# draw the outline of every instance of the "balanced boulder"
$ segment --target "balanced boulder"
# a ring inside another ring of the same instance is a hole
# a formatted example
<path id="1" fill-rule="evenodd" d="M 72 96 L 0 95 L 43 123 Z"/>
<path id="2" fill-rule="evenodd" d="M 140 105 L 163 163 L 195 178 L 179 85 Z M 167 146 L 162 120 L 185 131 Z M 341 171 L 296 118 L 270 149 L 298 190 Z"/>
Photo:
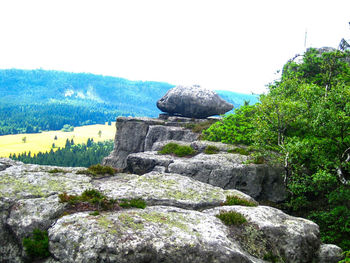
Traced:
<path id="1" fill-rule="evenodd" d="M 172 115 L 180 115 L 185 117 L 196 118 L 205 118 L 210 116 L 223 114 L 233 109 L 233 105 L 227 102 L 221 98 L 214 92 L 196 85 L 192 86 L 177 86 L 169 90 L 161 99 L 157 101 L 157 107 L 162 111 L 168 113 Z"/>

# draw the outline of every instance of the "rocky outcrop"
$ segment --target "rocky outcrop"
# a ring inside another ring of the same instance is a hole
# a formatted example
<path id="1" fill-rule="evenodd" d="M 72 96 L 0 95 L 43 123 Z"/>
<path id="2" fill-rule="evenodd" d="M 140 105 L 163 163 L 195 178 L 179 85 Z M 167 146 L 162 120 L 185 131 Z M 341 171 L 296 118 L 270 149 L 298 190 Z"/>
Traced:
<path id="1" fill-rule="evenodd" d="M 211 116 L 223 114 L 233 109 L 233 105 L 225 101 L 221 98 L 214 92 L 210 90 L 195 85 L 193 86 L 177 86 L 169 90 L 162 98 L 158 100 L 157 107 L 162 111 L 171 114 L 171 115 L 176 114 L 186 117 L 193 118 L 205 118 Z"/>
<path id="2" fill-rule="evenodd" d="M 158 119 L 133 117 L 118 117 L 116 122 L 117 130 L 114 143 L 114 149 L 110 155 L 104 159 L 102 163 L 119 169 L 123 169 L 127 166 L 126 161 L 128 154 L 151 150 L 154 143 L 167 140 L 181 140 L 189 142 L 196 140 L 199 136 L 199 134 L 194 133 L 190 130 L 185 128 L 189 124 L 193 125 L 200 122 L 207 121 L 205 120 L 193 120 L 189 118 L 172 117 L 165 115 Z"/>
<path id="3" fill-rule="evenodd" d="M 130 174 L 118 174 L 118 176 L 102 179 L 94 182 L 94 187 L 107 195 L 108 197 L 116 199 L 125 199 L 141 198 L 146 201 L 148 205 L 160 205 L 173 206 L 188 209 L 202 209 L 210 207 L 220 206 L 226 200 L 226 196 L 233 195 L 246 200 L 256 203 L 254 199 L 247 195 L 237 190 L 225 190 L 185 177 L 183 177 L 177 174 L 167 174 L 155 172 L 152 172 L 141 176 Z"/>
<path id="4" fill-rule="evenodd" d="M 0 166 L 7 168 L 0 171 L 0 233 L 2 238 L 0 240 L 0 262 L 22 262 L 25 258 L 21 242 L 23 238 L 27 236 L 36 228 L 46 229 L 52 225 L 63 212 L 65 205 L 59 203 L 57 197 L 58 193 L 66 192 L 72 194 L 81 194 L 85 189 L 92 188 L 91 179 L 85 175 L 77 174 L 78 168 L 59 168 L 64 172 L 60 173 L 48 173 L 56 167 L 32 165 L 25 165 L 20 162 L 16 162 L 9 159 L 0 159 Z"/>
<path id="5" fill-rule="evenodd" d="M 317 261 L 318 263 L 337 262 L 343 259 L 341 250 L 338 246 L 330 244 L 322 244 L 319 249 L 317 255 Z"/>
<path id="6" fill-rule="evenodd" d="M 234 211 L 244 215 L 249 223 L 243 231 L 241 236 L 243 245 L 252 254 L 257 256 L 262 253 L 266 254 L 269 247 L 273 247 L 272 253 L 279 259 L 288 259 L 287 262 L 312 262 L 320 246 L 319 233 L 319 229 L 316 224 L 308 220 L 302 218 L 298 218 L 287 215 L 281 211 L 271 207 L 261 206 L 255 207 L 233 206 L 230 207 L 224 206 L 203 211 L 203 213 L 215 215 L 222 211 Z M 260 245 L 256 246 L 260 242 L 257 240 L 264 240 Z"/>
<path id="7" fill-rule="evenodd" d="M 222 206 L 229 195 L 257 204 L 252 198 L 237 190 L 225 190 L 176 174 L 153 172 L 141 175 L 119 173 L 112 176 L 95 179 L 80 173 L 81 168 L 60 168 L 47 166 L 27 165 L 7 159 L 0 159 L 0 164 L 8 167 L 0 172 L 0 232 L 3 236 L 0 240 L 0 262 L 25 262 L 28 258 L 21 242 L 23 238 L 29 236 L 34 228 L 48 230 L 49 248 L 51 255 L 45 262 L 136 262 L 265 262 L 268 256 L 282 259 L 286 262 L 310 262 L 314 261 L 334 263 L 340 258 L 341 250 L 336 246 L 320 244 L 318 226 L 310 221 L 303 219 L 289 216 L 276 209 L 264 206 L 248 207 L 239 205 L 229 206 Z M 67 214 L 67 204 L 59 202 L 58 194 L 64 192 L 71 195 L 77 195 L 88 189 L 96 189 L 108 197 L 117 200 L 143 198 L 148 206 L 144 209 L 125 209 L 114 211 L 102 211 L 97 215 L 93 215 L 91 211 L 79 212 L 70 209 Z M 222 211 L 237 211 L 246 217 L 248 223 L 238 226 L 227 226 L 215 216 Z"/>
<path id="8" fill-rule="evenodd" d="M 280 202 L 286 199 L 287 193 L 283 181 L 283 176 L 284 172 L 283 167 L 274 167 L 264 164 L 259 164 L 247 163 L 252 157 L 226 152 L 233 146 L 229 146 L 219 143 L 208 143 L 208 145 L 215 146 L 218 150 L 222 150 L 215 154 L 205 154 L 203 145 L 207 145 L 207 143 L 195 141 L 191 143 L 177 142 L 179 144 L 191 146 L 201 152 L 192 158 L 182 158 L 170 155 L 161 155 L 156 151 L 150 151 L 130 154 L 127 158 L 127 168 L 129 172 L 137 174 L 142 174 L 150 172 L 155 169 L 159 171 L 161 166 L 164 172 L 178 174 L 192 178 L 196 180 L 226 189 L 237 189 L 249 195 L 258 200 L 268 200 L 274 202 Z M 165 141 L 154 144 L 153 149 L 160 149 L 164 145 L 171 141 Z"/>
<path id="9" fill-rule="evenodd" d="M 284 200 L 287 195 L 283 182 L 284 170 L 280 167 L 274 167 L 263 164 L 246 164 L 253 158 L 240 154 L 226 152 L 237 147 L 235 146 L 214 142 L 198 141 L 200 134 L 193 132 L 190 128 L 208 121 L 208 120 L 184 118 L 165 115 L 161 115 L 158 119 L 145 118 L 119 117 L 117 120 L 117 133 L 115 139 L 115 144 L 113 152 L 103 160 L 103 164 L 112 166 L 120 170 L 140 175 L 153 171 L 178 174 L 190 177 L 199 181 L 226 189 L 237 189 L 259 200 L 266 200 L 274 202 L 279 202 Z M 170 142 L 174 142 L 180 145 L 187 145 L 192 147 L 198 154 L 191 158 L 181 158 L 171 155 L 161 155 L 157 153 L 163 146 Z M 207 147 L 213 147 L 218 149 L 218 153 L 210 155 L 203 153 Z"/>

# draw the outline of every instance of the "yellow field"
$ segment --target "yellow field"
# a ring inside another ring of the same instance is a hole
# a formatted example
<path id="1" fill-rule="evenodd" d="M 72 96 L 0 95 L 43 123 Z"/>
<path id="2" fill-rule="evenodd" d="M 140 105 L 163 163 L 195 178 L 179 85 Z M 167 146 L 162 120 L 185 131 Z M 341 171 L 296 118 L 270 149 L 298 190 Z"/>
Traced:
<path id="1" fill-rule="evenodd" d="M 100 141 L 109 140 L 114 138 L 116 131 L 115 122 L 111 126 L 105 125 L 90 125 L 78 127 L 75 127 L 73 132 L 51 131 L 33 134 L 24 134 L 8 135 L 0 136 L 0 157 L 8 157 L 12 153 L 17 153 L 15 154 L 31 151 L 32 154 L 40 152 L 50 151 L 54 142 L 56 147 L 64 147 L 67 137 L 69 140 L 73 139 L 75 144 L 82 143 L 86 143 L 88 138 L 93 138 L 95 142 Z M 26 141 L 24 144 L 23 139 L 26 136 Z M 99 131 L 101 131 L 101 138 L 99 135 Z M 55 136 L 57 136 L 57 140 L 54 140 Z"/>

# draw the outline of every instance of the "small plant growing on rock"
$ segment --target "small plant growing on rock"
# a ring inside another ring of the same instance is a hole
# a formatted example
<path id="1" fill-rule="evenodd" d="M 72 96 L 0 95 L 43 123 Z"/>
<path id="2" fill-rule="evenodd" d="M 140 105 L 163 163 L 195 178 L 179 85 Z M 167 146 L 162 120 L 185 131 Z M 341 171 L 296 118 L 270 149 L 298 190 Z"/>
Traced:
<path id="1" fill-rule="evenodd" d="M 230 195 L 226 197 L 226 201 L 222 204 L 225 205 L 231 206 L 235 205 L 239 205 L 252 207 L 257 206 L 257 204 L 251 201 L 246 200 L 233 195 Z"/>
<path id="2" fill-rule="evenodd" d="M 110 199 L 102 193 L 94 189 L 87 189 L 80 195 L 69 195 L 66 193 L 59 194 L 59 198 L 61 203 L 67 203 L 71 206 L 69 208 L 70 212 L 87 211 L 92 210 L 96 210 L 97 212 L 101 211 L 105 211 L 118 210 L 122 207 L 125 208 L 135 207 L 144 209 L 146 206 L 146 202 L 141 199 L 133 199 L 129 200 L 125 199 L 118 203 L 116 199 Z"/>
<path id="3" fill-rule="evenodd" d="M 144 200 L 140 199 L 133 199 L 129 200 L 123 199 L 119 204 L 120 206 L 124 208 L 128 208 L 132 207 L 144 209 L 146 206 L 146 202 Z"/>
<path id="4" fill-rule="evenodd" d="M 350 261 L 350 250 L 348 251 L 344 251 L 343 253 L 344 259 L 338 262 L 341 263 L 349 263 Z"/>
<path id="5" fill-rule="evenodd" d="M 117 170 L 109 166 L 103 166 L 99 164 L 95 165 L 93 165 L 88 168 L 89 169 L 84 170 L 80 170 L 75 173 L 79 174 L 83 174 L 90 175 L 94 177 L 101 177 L 107 175 L 114 175 L 117 171 Z"/>
<path id="6" fill-rule="evenodd" d="M 250 153 L 250 152 L 243 148 L 237 148 L 239 147 L 231 149 L 230 149 L 226 152 L 231 153 L 232 153 L 244 155 L 249 155 Z"/>
<path id="7" fill-rule="evenodd" d="M 47 231 L 42 231 L 39 229 L 34 229 L 32 233 L 32 236 L 27 238 L 23 238 L 22 243 L 25 250 L 28 256 L 29 256 L 32 261 L 38 259 L 46 258 L 46 257 L 50 256 L 49 249 L 49 242 L 48 235 Z"/>
<path id="8" fill-rule="evenodd" d="M 89 214 L 89 215 L 96 216 L 100 215 L 99 211 L 94 211 Z"/>
<path id="9" fill-rule="evenodd" d="M 269 252 L 265 254 L 263 258 L 263 260 L 265 260 L 271 262 L 276 263 L 280 262 L 280 258 L 279 257 L 274 255 L 270 252 Z"/>
<path id="10" fill-rule="evenodd" d="M 193 149 L 189 146 L 182 146 L 175 143 L 168 143 L 162 148 L 163 149 L 157 152 L 160 154 L 174 154 L 175 156 L 182 157 L 189 156 L 193 156 L 195 153 L 194 149 Z"/>
<path id="11" fill-rule="evenodd" d="M 231 211 L 221 211 L 220 214 L 216 215 L 216 217 L 220 219 L 224 224 L 229 226 L 234 225 L 240 225 L 246 222 L 247 222 L 246 218 L 241 214 L 237 212 Z"/>
<path id="12" fill-rule="evenodd" d="M 185 124 L 185 128 L 190 129 L 195 133 L 200 133 L 204 132 L 202 131 L 207 129 L 214 123 L 218 121 L 214 119 L 212 120 L 210 120 L 202 121 L 198 123 L 191 123 Z"/>
<path id="13" fill-rule="evenodd" d="M 215 146 L 210 145 L 206 147 L 204 151 L 205 154 L 217 154 L 220 150 L 219 148 Z"/>
<path id="14" fill-rule="evenodd" d="M 65 173 L 67 172 L 63 170 L 58 168 L 56 168 L 49 170 L 48 173 L 53 173 L 51 174 L 56 173 Z"/>
<path id="15" fill-rule="evenodd" d="M 98 191 L 94 189 L 88 189 L 83 192 L 80 196 L 74 195 L 68 195 L 67 193 L 63 193 L 59 195 L 60 202 L 64 203 L 66 202 L 70 205 L 72 210 L 77 211 L 84 211 L 97 209 L 98 211 L 103 210 L 115 210 L 119 207 L 116 201 L 117 200 L 107 198 L 107 197 Z"/>
<path id="16" fill-rule="evenodd" d="M 112 167 L 108 166 L 103 166 L 99 164 L 95 165 L 93 165 L 88 168 L 88 171 L 95 175 L 106 175 L 104 174 L 114 175 L 115 171 L 116 172 Z"/>

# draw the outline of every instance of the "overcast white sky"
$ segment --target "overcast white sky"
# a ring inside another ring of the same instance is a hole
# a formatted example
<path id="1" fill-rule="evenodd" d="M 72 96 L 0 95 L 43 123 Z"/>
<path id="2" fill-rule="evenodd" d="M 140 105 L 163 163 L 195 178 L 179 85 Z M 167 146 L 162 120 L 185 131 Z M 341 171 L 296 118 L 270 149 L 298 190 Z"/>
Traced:
<path id="1" fill-rule="evenodd" d="M 212 89 L 222 89 L 245 93 L 262 93 L 266 85 L 278 76 L 274 74 L 290 58 L 304 50 L 305 31 L 307 30 L 307 47 L 337 46 L 342 37 L 350 38 L 350 0 L 239 0 L 94 0 L 0 0 L 0 68 L 43 69 L 63 70 L 70 72 L 88 72 L 137 80 L 165 81 L 174 84 L 199 84 Z"/>

